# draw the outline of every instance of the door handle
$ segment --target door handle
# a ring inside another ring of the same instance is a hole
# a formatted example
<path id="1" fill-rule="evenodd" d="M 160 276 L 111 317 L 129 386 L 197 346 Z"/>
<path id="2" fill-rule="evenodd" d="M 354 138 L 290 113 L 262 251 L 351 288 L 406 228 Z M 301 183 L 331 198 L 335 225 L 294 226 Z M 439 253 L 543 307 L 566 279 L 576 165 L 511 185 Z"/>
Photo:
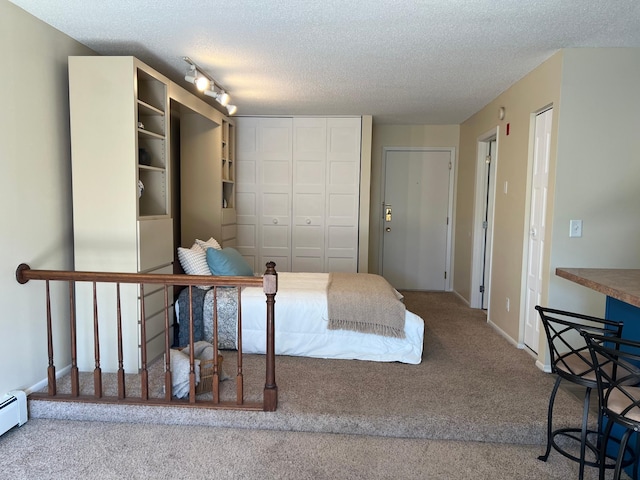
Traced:
<path id="1" fill-rule="evenodd" d="M 388 232 L 392 231 L 391 230 L 391 228 L 390 227 L 386 227 L 385 231 Z"/>

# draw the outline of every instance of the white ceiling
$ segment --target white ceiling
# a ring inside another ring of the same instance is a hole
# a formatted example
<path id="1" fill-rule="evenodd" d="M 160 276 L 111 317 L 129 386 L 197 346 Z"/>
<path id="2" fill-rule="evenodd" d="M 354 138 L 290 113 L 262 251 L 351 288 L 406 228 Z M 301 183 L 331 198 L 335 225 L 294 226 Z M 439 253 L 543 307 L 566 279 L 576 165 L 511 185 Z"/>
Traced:
<path id="1" fill-rule="evenodd" d="M 189 56 L 230 93 L 239 115 L 283 114 L 306 115 L 369 114 L 380 124 L 460 124 L 559 49 L 573 47 L 640 47 L 640 0 L 430 0 L 226 0 L 217 1 L 161 0 L 10 0 L 17 5 L 103 55 L 134 55 L 187 88 L 184 76 L 187 66 L 181 57 Z"/>

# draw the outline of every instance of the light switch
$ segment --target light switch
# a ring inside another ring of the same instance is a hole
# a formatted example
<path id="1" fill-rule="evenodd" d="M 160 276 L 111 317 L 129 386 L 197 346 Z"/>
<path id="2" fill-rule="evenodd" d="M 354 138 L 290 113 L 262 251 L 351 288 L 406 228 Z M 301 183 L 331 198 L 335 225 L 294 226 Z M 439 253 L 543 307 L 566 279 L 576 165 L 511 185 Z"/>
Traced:
<path id="1" fill-rule="evenodd" d="M 569 236 L 572 237 L 581 237 L 582 235 L 582 220 L 570 220 L 570 229 Z"/>

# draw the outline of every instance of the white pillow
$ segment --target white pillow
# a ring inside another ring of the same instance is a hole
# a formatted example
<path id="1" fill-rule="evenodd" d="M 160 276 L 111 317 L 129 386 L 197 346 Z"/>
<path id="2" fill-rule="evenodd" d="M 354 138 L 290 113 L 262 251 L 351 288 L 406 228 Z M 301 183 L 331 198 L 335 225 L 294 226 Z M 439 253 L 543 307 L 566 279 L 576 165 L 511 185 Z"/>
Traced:
<path id="1" fill-rule="evenodd" d="M 211 275 L 211 272 L 208 266 L 205 250 L 195 243 L 190 249 L 179 247 L 178 250 L 178 258 L 185 273 L 189 275 Z M 199 287 L 202 288 L 207 289 L 210 287 Z"/>
<path id="2" fill-rule="evenodd" d="M 205 241 L 198 239 L 195 240 L 196 244 L 200 247 L 206 252 L 207 248 L 213 248 L 218 250 L 222 250 L 222 248 L 218 241 L 216 241 L 212 236 L 209 240 Z"/>

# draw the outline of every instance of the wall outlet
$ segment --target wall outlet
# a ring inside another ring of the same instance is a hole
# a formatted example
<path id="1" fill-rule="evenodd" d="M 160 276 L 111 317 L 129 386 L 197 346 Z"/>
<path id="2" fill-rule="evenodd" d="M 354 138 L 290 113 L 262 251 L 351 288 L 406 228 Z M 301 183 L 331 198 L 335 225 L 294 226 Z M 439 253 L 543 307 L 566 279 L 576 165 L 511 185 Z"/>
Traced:
<path id="1" fill-rule="evenodd" d="M 506 311 L 509 312 L 510 310 L 510 300 L 508 296 L 506 299 Z"/>

